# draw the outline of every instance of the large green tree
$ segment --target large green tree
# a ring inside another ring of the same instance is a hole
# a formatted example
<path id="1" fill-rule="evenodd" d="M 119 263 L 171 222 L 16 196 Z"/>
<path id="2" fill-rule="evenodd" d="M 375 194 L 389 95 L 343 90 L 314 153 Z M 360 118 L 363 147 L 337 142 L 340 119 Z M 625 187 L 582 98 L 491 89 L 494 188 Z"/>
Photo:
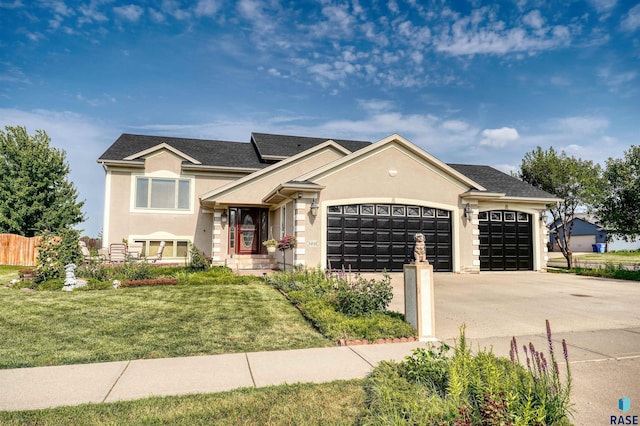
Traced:
<path id="1" fill-rule="evenodd" d="M 45 131 L 39 130 L 32 136 L 28 134 L 25 127 L 6 126 L 4 131 L 0 130 L 0 232 L 17 234 L 30 237 L 47 230 L 56 231 L 82 222 L 84 218 L 81 208 L 85 202 L 78 202 L 78 193 L 73 183 L 68 180 L 69 168 L 64 150 L 54 148 L 49 145 L 50 139 Z"/>
<path id="2" fill-rule="evenodd" d="M 598 207 L 598 215 L 602 225 L 611 230 L 611 233 L 618 235 L 627 241 L 637 239 L 640 235 L 640 146 L 633 146 L 626 151 L 623 159 L 616 159 L 608 158 L 604 174 L 605 189 L 602 199 Z"/>
<path id="3" fill-rule="evenodd" d="M 597 164 L 566 155 L 564 151 L 557 153 L 552 147 L 545 151 L 540 146 L 526 154 L 522 160 L 519 177 L 524 181 L 564 200 L 556 205 L 549 205 L 548 209 L 553 219 L 553 224 L 557 231 L 557 241 L 561 251 L 567 261 L 567 265 L 571 269 L 573 256 L 570 243 L 573 230 L 573 220 L 578 210 L 582 208 L 590 209 L 595 205 L 602 188 L 601 167 Z"/>

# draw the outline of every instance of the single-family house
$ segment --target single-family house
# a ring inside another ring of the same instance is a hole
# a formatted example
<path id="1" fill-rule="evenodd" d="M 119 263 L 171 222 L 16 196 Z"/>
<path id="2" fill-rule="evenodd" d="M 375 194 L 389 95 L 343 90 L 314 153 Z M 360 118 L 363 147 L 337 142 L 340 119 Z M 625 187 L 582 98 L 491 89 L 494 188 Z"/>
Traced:
<path id="1" fill-rule="evenodd" d="M 571 227 L 570 247 L 573 252 L 590 252 L 594 250 L 594 245 L 599 244 L 603 244 L 606 251 L 627 250 L 636 250 L 640 249 L 640 242 L 636 241 L 626 241 L 618 236 L 612 234 L 611 232 L 600 225 L 595 217 L 587 214 L 577 214 L 572 221 L 568 222 L 567 227 Z M 552 251 L 560 251 L 558 243 L 558 239 L 563 240 L 564 233 L 559 221 L 556 221 L 549 226 L 550 230 L 550 246 Z"/>
<path id="2" fill-rule="evenodd" d="M 540 213 L 549 205 L 560 201 L 551 195 L 489 166 L 444 163 L 396 133 L 376 142 L 251 133 L 250 143 L 123 134 L 97 160 L 106 170 L 103 245 L 124 240 L 143 244 L 143 255 L 153 256 L 162 241 L 166 243 L 162 260 L 175 262 L 186 258 L 190 244 L 196 245 L 216 265 L 255 268 L 265 261 L 325 268 L 349 268 L 354 271 L 399 271 L 412 260 L 415 233 L 425 234 L 427 258 L 437 271 L 470 272 L 497 270 L 542 270 L 546 269 L 548 234 Z M 271 238 L 279 239 L 286 235 L 296 237 L 296 247 L 269 255 L 261 242 Z"/>

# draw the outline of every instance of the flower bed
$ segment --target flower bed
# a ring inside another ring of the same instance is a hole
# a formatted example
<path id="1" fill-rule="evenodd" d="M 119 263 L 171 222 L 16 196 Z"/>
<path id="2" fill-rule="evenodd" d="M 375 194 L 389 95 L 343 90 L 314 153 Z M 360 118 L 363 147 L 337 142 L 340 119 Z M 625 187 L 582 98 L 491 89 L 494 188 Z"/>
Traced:
<path id="1" fill-rule="evenodd" d="M 128 280 L 123 281 L 120 285 L 120 287 L 131 287 L 152 286 L 158 286 L 175 285 L 179 282 L 177 279 L 163 278 L 159 278 L 155 279 Z"/>
<path id="2" fill-rule="evenodd" d="M 268 283 L 281 291 L 324 336 L 341 344 L 360 344 L 364 341 L 371 342 L 415 337 L 416 331 L 404 319 L 402 314 L 386 311 L 392 296 L 390 278 L 385 275 L 382 280 L 367 280 L 359 276 L 351 280 L 325 273 L 320 270 L 303 271 L 297 270 L 290 272 L 280 272 L 267 278 Z"/>

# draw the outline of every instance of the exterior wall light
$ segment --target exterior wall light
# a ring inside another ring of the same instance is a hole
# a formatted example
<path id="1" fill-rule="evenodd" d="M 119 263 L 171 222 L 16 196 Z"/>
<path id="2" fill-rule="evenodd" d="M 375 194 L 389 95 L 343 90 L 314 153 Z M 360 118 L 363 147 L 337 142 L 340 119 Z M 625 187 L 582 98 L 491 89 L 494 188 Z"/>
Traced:
<path id="1" fill-rule="evenodd" d="M 227 211 L 225 210 L 224 210 L 221 215 L 221 223 L 223 227 L 227 222 L 228 218 L 228 216 Z"/>
<path id="2" fill-rule="evenodd" d="M 310 212 L 313 217 L 317 216 L 318 212 L 319 205 L 317 203 L 317 199 L 313 198 L 312 203 L 310 206 Z"/>
<path id="3" fill-rule="evenodd" d="M 466 219 L 469 220 L 471 217 L 473 212 L 471 207 L 469 203 L 466 203 L 464 206 L 464 214 Z"/>

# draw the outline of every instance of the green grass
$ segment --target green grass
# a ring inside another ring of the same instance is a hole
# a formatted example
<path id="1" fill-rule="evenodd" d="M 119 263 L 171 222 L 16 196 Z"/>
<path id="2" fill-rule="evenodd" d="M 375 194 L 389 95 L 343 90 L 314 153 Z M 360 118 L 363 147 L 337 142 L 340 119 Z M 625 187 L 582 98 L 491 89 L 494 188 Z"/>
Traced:
<path id="1" fill-rule="evenodd" d="M 0 342 L 0 368 L 26 367 L 183 356 L 330 346 L 334 344 L 322 337 L 276 290 L 257 280 L 248 284 L 236 285 L 205 285 L 131 288 L 101 291 L 50 292 L 42 291 L 28 293 L 9 289 L 0 289 Z"/>
<path id="2" fill-rule="evenodd" d="M 574 261 L 585 262 L 589 262 L 610 263 L 617 264 L 621 263 L 626 264 L 640 264 L 640 251 L 615 251 L 617 252 L 599 253 L 592 253 L 574 256 Z"/>
<path id="3" fill-rule="evenodd" d="M 13 279 L 18 279 L 19 277 L 18 271 L 21 269 L 25 269 L 30 267 L 18 266 L 0 265 L 0 287 L 10 284 L 8 283 Z"/>
<path id="4" fill-rule="evenodd" d="M 574 267 L 571 271 L 578 275 L 620 279 L 634 281 L 640 281 L 640 269 L 633 270 L 629 270 L 610 264 L 608 264 L 603 267 L 597 268 L 592 268 Z"/>
<path id="5" fill-rule="evenodd" d="M 173 397 L 159 397 L 115 403 L 91 404 L 42 410 L 11 412 L 0 412 L 0 425 L 111 425 L 134 424 L 175 425 L 319 425 L 354 424 L 364 411 L 364 392 L 360 380 L 334 382 L 323 384 L 305 384 L 287 385 L 256 389 L 250 388 L 215 394 L 203 394 Z"/>

